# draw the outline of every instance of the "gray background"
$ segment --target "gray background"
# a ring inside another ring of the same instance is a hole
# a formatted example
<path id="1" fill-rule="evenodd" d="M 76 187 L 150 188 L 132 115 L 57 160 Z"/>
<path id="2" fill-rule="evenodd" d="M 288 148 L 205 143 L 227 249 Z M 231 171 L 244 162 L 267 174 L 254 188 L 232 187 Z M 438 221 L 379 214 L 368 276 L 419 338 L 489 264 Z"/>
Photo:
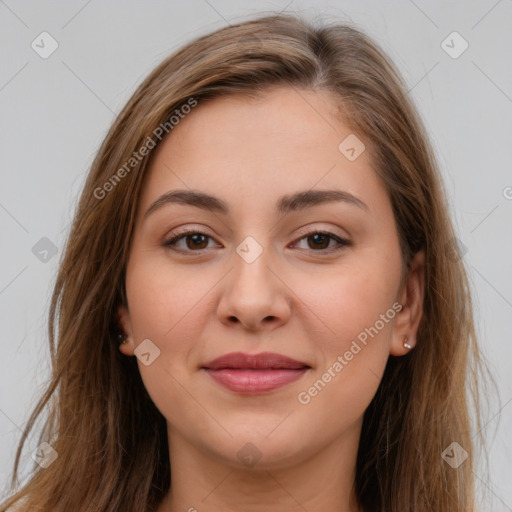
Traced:
<path id="1" fill-rule="evenodd" d="M 110 124 L 142 78 L 161 60 L 190 39 L 262 11 L 300 12 L 308 17 L 335 18 L 355 22 L 384 48 L 401 70 L 431 136 L 445 180 L 453 217 L 473 286 L 476 318 L 482 346 L 499 388 L 500 402 L 495 392 L 487 403 L 484 433 L 488 441 L 490 481 L 486 482 L 484 459 L 476 473 L 479 486 L 489 494 L 481 510 L 512 511 L 512 490 L 509 483 L 512 466 L 512 373 L 509 368 L 512 357 L 511 323 L 512 311 L 511 232 L 512 204 L 511 139 L 512 101 L 512 0 L 447 2 L 419 0 L 367 1 L 278 1 L 190 0 L 186 2 L 38 1 L 0 0 L 0 94 L 1 122 L 0 253 L 1 368 L 0 377 L 0 493 L 7 481 L 21 431 L 50 371 L 46 326 L 50 294 L 71 216 L 89 166 Z M 43 30 L 49 32 L 59 45 L 54 53 L 44 60 L 30 46 Z M 455 30 L 470 44 L 456 60 L 447 54 L 440 43 Z M 32 247 L 51 247 L 45 237 L 56 247 L 56 254 L 34 254 Z M 37 447 L 33 435 L 22 460 L 31 468 L 31 451 Z"/>

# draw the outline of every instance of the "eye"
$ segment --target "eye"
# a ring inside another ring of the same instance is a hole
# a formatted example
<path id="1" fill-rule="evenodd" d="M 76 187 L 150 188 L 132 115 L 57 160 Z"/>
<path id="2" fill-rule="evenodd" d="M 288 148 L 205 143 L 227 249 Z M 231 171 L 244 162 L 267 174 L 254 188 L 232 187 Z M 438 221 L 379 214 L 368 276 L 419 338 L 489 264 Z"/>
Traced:
<path id="1" fill-rule="evenodd" d="M 352 243 L 330 232 L 324 231 L 311 231 L 294 243 L 295 244 L 305 239 L 307 244 L 306 250 L 311 248 L 315 252 L 320 252 L 322 251 L 327 253 L 334 252 L 341 250 L 345 247 L 352 245 Z M 330 246 L 330 242 L 335 242 L 335 244 Z"/>
<path id="2" fill-rule="evenodd" d="M 291 245 L 295 245 L 305 239 L 309 247 L 304 248 L 307 250 L 312 250 L 315 252 L 322 252 L 329 253 L 341 250 L 345 247 L 352 245 L 352 243 L 330 232 L 324 231 L 311 231 Z M 208 248 L 208 242 L 214 238 L 199 231 L 188 230 L 174 236 L 164 243 L 165 246 L 180 252 L 198 252 Z M 330 244 L 334 241 L 334 245 Z"/>
<path id="3" fill-rule="evenodd" d="M 189 230 L 173 237 L 164 243 L 165 246 L 182 252 L 186 252 L 208 249 L 208 239 L 214 240 L 210 236 L 202 232 Z M 184 242 L 185 247 L 179 245 L 179 242 Z"/>

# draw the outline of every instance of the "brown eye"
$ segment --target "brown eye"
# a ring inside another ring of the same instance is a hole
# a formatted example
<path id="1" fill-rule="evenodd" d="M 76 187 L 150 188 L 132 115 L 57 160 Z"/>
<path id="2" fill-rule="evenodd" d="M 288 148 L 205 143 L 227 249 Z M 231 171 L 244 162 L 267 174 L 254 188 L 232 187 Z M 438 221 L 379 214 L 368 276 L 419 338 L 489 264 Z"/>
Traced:
<path id="1" fill-rule="evenodd" d="M 307 250 L 312 250 L 313 252 L 324 253 L 324 254 L 341 250 L 346 247 L 353 244 L 349 241 L 341 238 L 334 234 L 335 233 L 314 231 L 305 235 L 294 244 L 299 244 L 303 240 L 307 240 L 307 247 L 298 247 Z"/>
<path id="2" fill-rule="evenodd" d="M 311 242 L 309 246 L 314 249 L 324 249 L 328 247 L 329 246 L 330 238 L 328 235 L 320 233 L 315 233 L 317 234 L 310 235 L 306 238 Z"/>
<path id="3" fill-rule="evenodd" d="M 208 245 L 207 240 L 208 236 L 201 234 L 197 233 L 199 234 L 187 235 L 185 238 L 187 247 L 191 249 L 204 249 Z M 205 241 L 206 239 L 206 243 L 205 245 Z"/>
<path id="4" fill-rule="evenodd" d="M 187 252 L 195 252 L 208 248 L 208 243 L 212 238 L 207 234 L 195 231 L 188 231 L 173 237 L 164 243 L 165 246 L 178 251 Z"/>

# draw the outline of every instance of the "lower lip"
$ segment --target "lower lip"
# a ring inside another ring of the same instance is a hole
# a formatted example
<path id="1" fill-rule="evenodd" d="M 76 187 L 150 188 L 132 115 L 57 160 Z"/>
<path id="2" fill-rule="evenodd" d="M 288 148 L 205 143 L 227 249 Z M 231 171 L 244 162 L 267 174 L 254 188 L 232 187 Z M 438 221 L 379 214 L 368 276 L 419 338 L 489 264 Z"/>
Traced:
<path id="1" fill-rule="evenodd" d="M 299 379 L 306 372 L 308 368 L 292 369 L 263 369 L 259 370 L 241 369 L 226 369 L 214 370 L 205 368 L 205 371 L 218 383 L 232 391 L 245 394 L 256 394 L 274 390 Z"/>

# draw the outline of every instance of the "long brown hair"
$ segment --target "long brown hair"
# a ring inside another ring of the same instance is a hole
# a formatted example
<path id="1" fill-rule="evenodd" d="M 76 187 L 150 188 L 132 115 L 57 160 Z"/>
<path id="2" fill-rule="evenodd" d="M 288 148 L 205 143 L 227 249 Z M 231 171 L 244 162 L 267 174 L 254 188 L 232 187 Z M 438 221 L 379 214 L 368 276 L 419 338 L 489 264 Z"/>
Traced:
<path id="1" fill-rule="evenodd" d="M 441 177 L 419 115 L 408 97 L 403 79 L 385 54 L 359 29 L 338 22 L 319 26 L 292 15 L 271 15 L 230 26 L 196 39 L 163 61 L 142 83 L 114 122 L 92 165 L 78 205 L 53 292 L 49 318 L 49 337 L 52 366 L 51 381 L 30 417 L 17 450 L 11 486 L 17 492 L 2 504 L 3 509 L 23 499 L 27 510 L 35 509 L 47 512 L 132 512 L 154 511 L 169 489 L 170 475 L 166 422 L 151 400 L 141 380 L 135 358 L 124 357 L 118 350 L 116 310 L 125 301 L 124 276 L 137 205 L 151 151 L 141 158 L 139 150 L 151 140 L 156 145 L 159 126 L 171 133 L 170 117 L 185 105 L 224 95 L 259 94 L 275 84 L 301 89 L 332 91 L 338 99 L 344 122 L 368 145 L 374 167 L 388 190 L 396 221 L 405 272 L 415 252 L 425 249 L 426 261 L 424 310 L 415 349 L 403 357 L 390 357 L 378 391 L 365 412 L 357 460 L 356 491 L 360 505 L 367 512 L 449 512 L 474 510 L 474 477 L 475 447 L 471 428 L 481 431 L 477 383 L 483 360 L 478 351 L 468 279 L 449 214 Z M 22 447 L 37 418 L 45 409 L 49 413 L 40 437 L 57 451 L 58 457 L 45 469 L 36 465 L 28 481 L 18 490 L 16 481 Z M 440 455 L 454 440 L 468 453 L 468 460 L 453 469 Z M 471 424 L 470 402 L 475 406 L 475 425 Z M 467 385 L 473 400 L 466 396 Z"/>

